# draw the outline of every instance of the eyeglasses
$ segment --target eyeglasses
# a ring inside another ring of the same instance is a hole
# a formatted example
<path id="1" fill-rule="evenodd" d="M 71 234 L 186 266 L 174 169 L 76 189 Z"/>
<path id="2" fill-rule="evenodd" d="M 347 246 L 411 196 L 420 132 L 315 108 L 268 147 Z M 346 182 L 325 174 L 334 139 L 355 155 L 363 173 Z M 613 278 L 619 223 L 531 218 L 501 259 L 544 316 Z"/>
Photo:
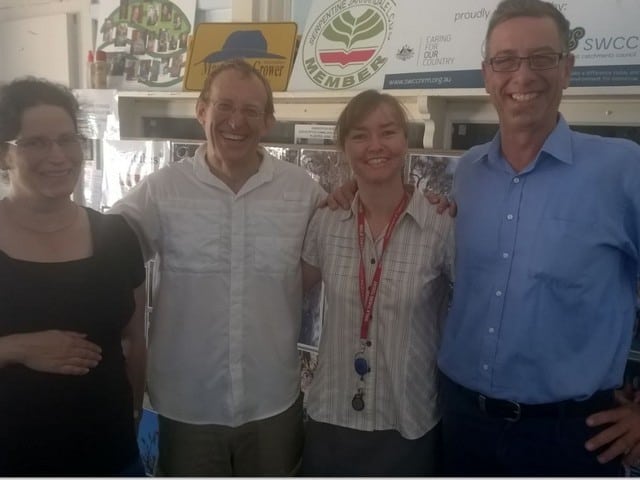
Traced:
<path id="1" fill-rule="evenodd" d="M 55 139 L 44 136 L 35 136 L 5 141 L 5 143 L 12 145 L 25 153 L 36 156 L 47 155 L 51 150 L 55 142 L 63 152 L 70 155 L 75 154 L 82 150 L 86 143 L 86 139 L 81 134 L 69 134 L 67 135 L 62 135 Z"/>
<path id="2" fill-rule="evenodd" d="M 238 107 L 231 103 L 223 101 L 212 101 L 211 103 L 216 113 L 220 114 L 224 116 L 229 116 L 238 110 L 242 116 L 248 120 L 253 121 L 260 119 L 264 115 L 265 111 L 253 106 L 244 106 Z"/>
<path id="3" fill-rule="evenodd" d="M 525 60 L 528 62 L 529 69 L 537 71 L 551 69 L 557 67 L 561 59 L 567 56 L 566 52 L 554 53 L 550 53 L 536 54 L 524 57 L 512 55 L 501 55 L 490 58 L 488 62 L 494 72 L 514 72 L 519 70 L 522 61 Z"/>

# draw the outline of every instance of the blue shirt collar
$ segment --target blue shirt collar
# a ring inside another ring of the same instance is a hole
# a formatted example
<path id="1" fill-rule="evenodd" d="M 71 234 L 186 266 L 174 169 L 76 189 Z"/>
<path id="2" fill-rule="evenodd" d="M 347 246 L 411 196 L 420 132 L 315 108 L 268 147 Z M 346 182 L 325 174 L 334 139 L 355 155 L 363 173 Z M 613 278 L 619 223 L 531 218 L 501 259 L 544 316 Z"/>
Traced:
<path id="1" fill-rule="evenodd" d="M 545 141 L 535 161 L 531 164 L 531 168 L 535 167 L 539 160 L 543 156 L 555 159 L 566 164 L 573 164 L 573 159 L 571 135 L 571 131 L 568 124 L 561 114 L 558 114 L 558 121 L 554 129 Z M 492 165 L 504 165 L 505 161 L 503 158 L 500 147 L 501 143 L 500 131 L 499 130 L 491 141 L 481 146 L 480 154 L 472 161 L 477 162 L 481 160 L 485 161 Z"/>

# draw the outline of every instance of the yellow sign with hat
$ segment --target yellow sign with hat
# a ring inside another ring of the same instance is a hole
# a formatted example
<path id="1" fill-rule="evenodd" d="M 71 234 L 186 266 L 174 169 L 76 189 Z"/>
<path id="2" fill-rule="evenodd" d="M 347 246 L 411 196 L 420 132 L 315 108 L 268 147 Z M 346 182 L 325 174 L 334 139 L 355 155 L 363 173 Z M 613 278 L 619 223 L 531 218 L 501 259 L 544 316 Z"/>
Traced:
<path id="1" fill-rule="evenodd" d="M 220 62 L 236 58 L 243 58 L 261 72 L 269 82 L 273 91 L 286 91 L 295 51 L 297 28 L 296 22 L 272 22 L 226 23 L 200 23 L 197 27 L 189 50 L 184 81 L 184 89 L 200 91 L 209 72 L 215 69 Z"/>

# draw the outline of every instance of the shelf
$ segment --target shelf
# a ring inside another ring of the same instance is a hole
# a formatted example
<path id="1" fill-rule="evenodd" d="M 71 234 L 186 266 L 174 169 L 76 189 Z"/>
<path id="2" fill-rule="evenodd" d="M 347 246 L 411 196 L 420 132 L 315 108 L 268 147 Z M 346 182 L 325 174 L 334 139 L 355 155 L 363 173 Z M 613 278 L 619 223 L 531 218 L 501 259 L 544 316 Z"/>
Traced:
<path id="1" fill-rule="evenodd" d="M 411 121 L 425 124 L 423 147 L 429 149 L 449 149 L 453 123 L 498 123 L 497 115 L 484 89 L 422 89 L 418 90 L 384 90 L 399 99 L 407 109 Z M 640 86 L 630 87 L 573 87 L 565 90 L 560 110 L 570 124 L 599 125 L 640 125 Z M 198 92 L 159 91 L 139 92 L 121 91 L 118 95 L 121 134 L 121 138 L 143 138 L 143 118 L 194 118 Z M 309 91 L 305 92 L 274 92 L 274 98 L 276 119 L 286 122 L 334 122 L 346 104 L 357 92 L 349 91 Z"/>

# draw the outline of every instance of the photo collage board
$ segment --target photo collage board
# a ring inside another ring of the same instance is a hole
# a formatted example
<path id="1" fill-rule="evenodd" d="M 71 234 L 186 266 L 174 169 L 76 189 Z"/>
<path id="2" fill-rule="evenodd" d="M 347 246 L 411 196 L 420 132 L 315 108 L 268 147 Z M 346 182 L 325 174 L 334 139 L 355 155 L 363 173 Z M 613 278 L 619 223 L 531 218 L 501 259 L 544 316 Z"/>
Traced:
<path id="1" fill-rule="evenodd" d="M 185 65 L 188 42 L 194 22 L 196 9 L 196 0 L 137 0 L 101 0 L 96 45 L 96 51 L 105 51 L 108 66 L 107 87 L 127 90 L 181 90 Z"/>

